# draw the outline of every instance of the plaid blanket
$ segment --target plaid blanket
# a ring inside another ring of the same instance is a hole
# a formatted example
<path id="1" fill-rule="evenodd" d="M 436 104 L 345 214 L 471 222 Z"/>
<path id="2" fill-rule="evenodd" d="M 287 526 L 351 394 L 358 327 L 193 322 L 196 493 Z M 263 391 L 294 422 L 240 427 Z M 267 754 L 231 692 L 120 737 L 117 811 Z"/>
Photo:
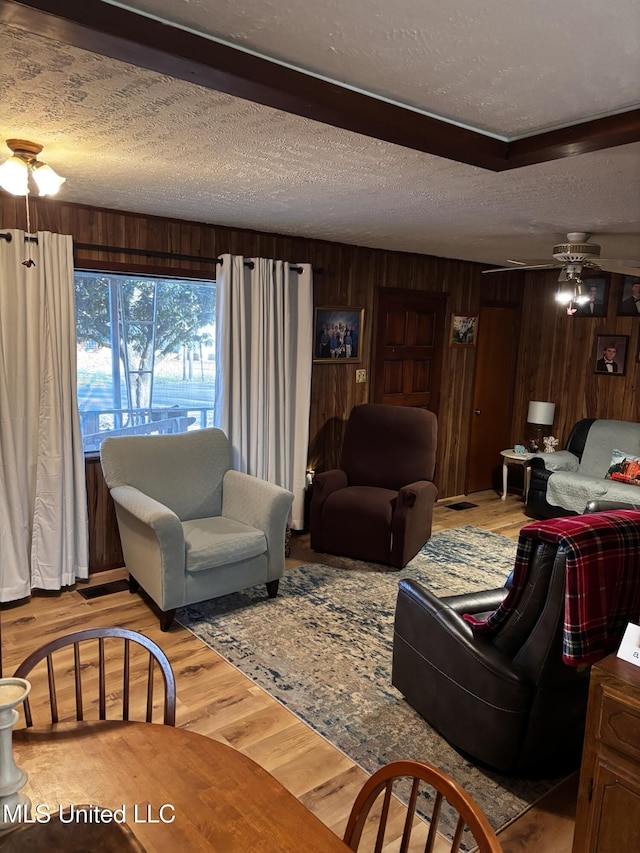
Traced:
<path id="1" fill-rule="evenodd" d="M 563 639 L 563 661 L 572 666 L 590 665 L 616 650 L 629 621 L 640 622 L 640 511 L 612 511 L 536 522 L 523 528 L 520 533 L 511 588 L 503 603 L 485 621 L 477 621 L 470 613 L 463 616 L 476 632 L 494 633 L 501 627 L 515 608 L 526 580 L 537 539 L 557 545 L 566 550 L 565 609 Z"/>

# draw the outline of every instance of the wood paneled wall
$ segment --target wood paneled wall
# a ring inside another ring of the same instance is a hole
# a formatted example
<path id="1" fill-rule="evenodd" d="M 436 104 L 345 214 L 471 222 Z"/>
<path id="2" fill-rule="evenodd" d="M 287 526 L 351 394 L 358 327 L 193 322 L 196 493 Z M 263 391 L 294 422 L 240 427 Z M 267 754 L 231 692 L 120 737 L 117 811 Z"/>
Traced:
<path id="1" fill-rule="evenodd" d="M 481 264 L 422 255 L 378 250 L 342 244 L 94 208 L 45 198 L 31 201 L 31 229 L 71 234 L 76 244 L 80 243 L 214 258 L 223 253 L 279 258 L 295 262 L 309 262 L 314 268 L 314 304 L 364 307 L 363 365 L 370 379 L 373 365 L 372 352 L 376 288 L 382 286 L 424 290 L 447 295 L 447 325 L 451 312 L 473 314 L 485 303 L 522 306 L 520 339 L 505 341 L 505 347 L 517 347 L 517 372 L 512 429 L 513 443 L 527 436 L 526 415 L 529 399 L 551 400 L 557 403 L 555 433 L 564 441 L 574 421 L 583 416 L 609 417 L 637 420 L 638 408 L 635 399 L 639 320 L 614 317 L 620 279 L 612 277 L 609 315 L 613 319 L 568 318 L 553 300 L 557 282 L 557 273 L 506 273 L 481 276 Z M 437 479 L 441 498 L 464 494 L 476 349 L 454 349 L 444 346 Z M 334 466 L 339 458 L 345 422 L 353 405 L 370 400 L 371 384 L 356 384 L 354 364 L 317 364 L 313 366 L 309 463 L 319 471 Z M 215 277 L 215 263 L 175 261 L 121 253 L 76 251 L 76 264 L 103 262 L 168 271 L 173 270 Z M 597 330 L 631 335 L 626 377 L 594 376 L 593 371 L 593 342 Z M 25 228 L 24 201 L 0 194 L 0 228 Z M 111 525 L 109 503 L 90 494 L 90 506 L 95 507 L 95 524 Z M 93 552 L 104 561 L 113 550 L 102 534 L 93 534 Z M 98 489 L 99 476 L 87 478 L 93 490 Z M 496 382 L 505 381 L 497 368 Z"/>

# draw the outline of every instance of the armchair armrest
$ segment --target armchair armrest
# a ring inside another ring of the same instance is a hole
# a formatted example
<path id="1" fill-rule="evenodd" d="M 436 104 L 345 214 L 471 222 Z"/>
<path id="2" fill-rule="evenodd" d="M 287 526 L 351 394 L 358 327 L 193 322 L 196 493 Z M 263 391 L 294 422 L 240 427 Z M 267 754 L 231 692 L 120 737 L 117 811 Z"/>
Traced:
<path id="1" fill-rule="evenodd" d="M 492 612 L 502 603 L 508 593 L 508 588 L 505 586 L 499 588 L 457 595 L 440 597 L 439 601 L 459 615 L 468 614 L 475 615 L 479 613 Z"/>
<path id="2" fill-rule="evenodd" d="M 394 644 L 398 635 L 421 656 L 430 661 L 433 666 L 463 686 L 465 690 L 488 703 L 495 703 L 504 707 L 506 702 L 511 710 L 526 712 L 533 689 L 524 672 L 485 637 L 474 633 L 470 625 L 442 599 L 434 595 L 415 581 L 404 579 L 399 583 L 394 632 Z"/>
<path id="3" fill-rule="evenodd" d="M 284 563 L 285 531 L 294 495 L 286 489 L 248 474 L 229 469 L 223 477 L 222 508 L 222 515 L 264 531 L 267 541 L 269 565 L 278 566 L 278 577 Z"/>
<path id="4" fill-rule="evenodd" d="M 525 462 L 531 469 L 543 469 L 550 472 L 561 471 L 575 472 L 579 470 L 580 463 L 578 457 L 569 451 L 564 450 L 551 453 L 545 453 L 537 454 Z"/>
<path id="5" fill-rule="evenodd" d="M 393 540 L 391 556 L 391 564 L 400 568 L 404 566 L 418 551 L 424 544 L 431 534 L 433 506 L 437 498 L 438 492 L 434 482 L 422 480 L 403 486 L 399 491 L 391 526 Z"/>
<path id="6" fill-rule="evenodd" d="M 169 508 L 130 485 L 114 486 L 110 491 L 116 507 L 120 537 L 127 569 L 164 611 L 176 606 L 175 601 L 182 603 L 186 559 L 183 528 L 179 517 Z"/>
<path id="7" fill-rule="evenodd" d="M 348 486 L 348 481 L 346 472 L 340 469 L 333 469 L 328 471 L 315 474 L 312 485 L 309 526 L 310 526 L 310 545 L 312 549 L 323 552 L 322 531 L 322 522 L 323 506 L 328 497 L 335 492 Z"/>

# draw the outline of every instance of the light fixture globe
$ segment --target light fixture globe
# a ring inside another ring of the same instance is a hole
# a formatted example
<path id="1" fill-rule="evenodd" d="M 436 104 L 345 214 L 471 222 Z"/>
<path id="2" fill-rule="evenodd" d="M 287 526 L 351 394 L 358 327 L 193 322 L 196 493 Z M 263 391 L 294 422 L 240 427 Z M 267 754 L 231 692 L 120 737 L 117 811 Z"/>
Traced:
<path id="1" fill-rule="evenodd" d="M 0 186 L 12 195 L 19 196 L 23 196 L 29 194 L 28 183 L 29 170 L 26 162 L 17 156 L 12 156 L 0 166 Z"/>
<path id="2" fill-rule="evenodd" d="M 5 142 L 14 154 L 0 166 L 0 186 L 13 195 L 24 196 L 29 195 L 29 173 L 33 176 L 41 196 L 55 194 L 66 179 L 58 175 L 51 167 L 36 159 L 43 149 L 41 144 L 21 139 L 10 139 Z"/>

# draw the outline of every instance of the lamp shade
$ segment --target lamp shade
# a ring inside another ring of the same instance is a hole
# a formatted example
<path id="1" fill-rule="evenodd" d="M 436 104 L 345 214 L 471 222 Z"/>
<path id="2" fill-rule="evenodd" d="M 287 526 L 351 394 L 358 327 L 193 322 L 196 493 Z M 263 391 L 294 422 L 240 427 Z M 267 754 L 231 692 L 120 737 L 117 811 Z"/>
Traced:
<path id="1" fill-rule="evenodd" d="M 0 186 L 8 192 L 14 195 L 21 196 L 25 196 L 29 193 L 28 186 L 28 179 L 29 171 L 26 162 L 17 156 L 12 156 L 0 166 Z"/>
<path id="2" fill-rule="evenodd" d="M 530 401 L 529 406 L 527 420 L 528 423 L 552 426 L 555 412 L 555 404 L 550 402 Z"/>

